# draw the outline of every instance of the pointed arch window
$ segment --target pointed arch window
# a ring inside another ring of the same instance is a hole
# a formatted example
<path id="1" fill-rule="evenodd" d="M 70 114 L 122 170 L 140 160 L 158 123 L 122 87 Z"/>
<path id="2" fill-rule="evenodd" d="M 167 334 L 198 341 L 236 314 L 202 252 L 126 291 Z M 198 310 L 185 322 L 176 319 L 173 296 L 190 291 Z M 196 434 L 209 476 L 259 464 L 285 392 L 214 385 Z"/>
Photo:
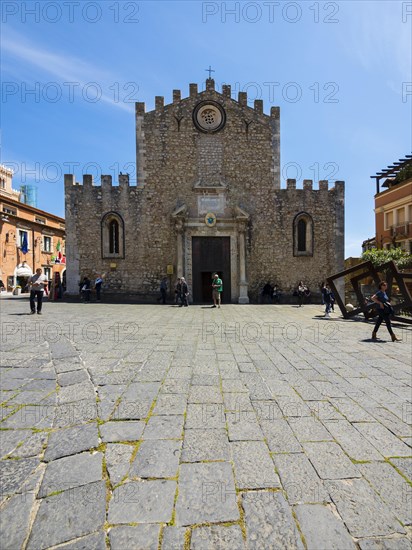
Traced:
<path id="1" fill-rule="evenodd" d="M 109 224 L 109 252 L 112 254 L 118 254 L 119 252 L 119 224 L 117 220 L 116 219 L 112 219 Z"/>
<path id="2" fill-rule="evenodd" d="M 313 256 L 313 219 L 307 212 L 300 212 L 295 218 L 293 224 L 293 236 L 294 256 Z"/>
<path id="3" fill-rule="evenodd" d="M 109 212 L 102 218 L 101 227 L 101 234 L 102 258 L 124 258 L 125 254 L 124 239 L 124 222 L 121 216 L 115 212 Z"/>

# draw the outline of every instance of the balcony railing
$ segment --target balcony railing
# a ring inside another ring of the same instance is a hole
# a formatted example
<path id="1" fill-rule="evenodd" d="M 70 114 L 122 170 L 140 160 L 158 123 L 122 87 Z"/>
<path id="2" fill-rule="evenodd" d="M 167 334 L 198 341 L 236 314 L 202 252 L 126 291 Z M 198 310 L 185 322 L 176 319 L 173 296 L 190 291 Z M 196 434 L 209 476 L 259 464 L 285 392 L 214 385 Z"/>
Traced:
<path id="1" fill-rule="evenodd" d="M 406 238 L 407 237 L 412 236 L 412 222 L 404 222 L 404 223 L 391 226 L 391 235 L 394 237 L 402 237 Z"/>

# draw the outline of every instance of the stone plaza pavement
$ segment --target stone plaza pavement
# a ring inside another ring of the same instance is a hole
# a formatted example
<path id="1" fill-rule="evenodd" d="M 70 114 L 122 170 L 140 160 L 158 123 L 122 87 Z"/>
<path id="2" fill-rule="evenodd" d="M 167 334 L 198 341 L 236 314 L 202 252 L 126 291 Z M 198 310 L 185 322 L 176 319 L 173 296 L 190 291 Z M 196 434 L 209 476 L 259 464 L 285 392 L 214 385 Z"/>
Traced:
<path id="1" fill-rule="evenodd" d="M 1 380 L 2 420 L 0 424 L 1 524 L 1 550 L 61 548 L 66 550 L 223 549 L 405 550 L 412 548 L 412 398 L 411 359 L 412 327 L 395 330 L 404 341 L 392 344 L 385 328 L 380 329 L 381 342 L 370 341 L 372 324 L 343 320 L 336 312 L 329 321 L 322 318 L 322 306 L 252 306 L 224 305 L 221 309 L 193 306 L 45 303 L 42 316 L 28 314 L 28 299 L 0 298 L 2 331 Z"/>

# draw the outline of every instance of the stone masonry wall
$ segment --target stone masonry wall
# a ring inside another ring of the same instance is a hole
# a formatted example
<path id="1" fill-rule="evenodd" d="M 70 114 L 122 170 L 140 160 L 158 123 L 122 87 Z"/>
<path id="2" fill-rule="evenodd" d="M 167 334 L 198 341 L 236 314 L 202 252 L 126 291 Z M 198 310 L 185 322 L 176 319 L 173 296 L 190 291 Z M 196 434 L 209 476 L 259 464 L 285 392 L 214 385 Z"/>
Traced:
<path id="1" fill-rule="evenodd" d="M 166 265 L 177 263 L 177 235 L 172 214 L 179 206 L 186 205 L 188 219 L 203 221 L 205 215 L 198 212 L 198 196 L 224 196 L 224 210 L 219 213 L 213 235 L 219 234 L 219 222 L 234 219 L 235 208 L 239 207 L 249 214 L 246 248 L 246 267 L 250 298 L 256 300 L 262 284 L 269 280 L 286 290 L 293 288 L 301 277 L 313 288 L 328 275 L 343 268 L 343 182 L 337 183 L 334 189 L 328 190 L 325 182 L 320 190 L 313 190 L 307 181 L 304 189 L 295 189 L 291 181 L 288 189 L 280 189 L 280 153 L 279 108 L 272 108 L 270 116 L 263 114 L 263 103 L 257 99 L 253 108 L 248 107 L 246 94 L 240 93 L 237 101 L 231 99 L 230 86 L 224 86 L 222 95 L 215 91 L 213 80 L 208 80 L 206 91 L 198 93 L 196 85 L 190 84 L 190 96 L 182 100 L 178 90 L 173 91 L 173 103 L 165 106 L 163 97 L 156 97 L 156 110 L 145 113 L 144 104 L 136 103 L 136 138 L 138 186 L 129 186 L 126 176 L 120 176 L 120 187 L 111 186 L 111 177 L 103 176 L 103 185 L 93 185 L 90 176 L 84 176 L 83 185 L 77 184 L 73 175 L 65 176 L 68 263 L 67 274 L 69 292 L 77 292 L 79 276 L 105 273 L 105 288 L 114 292 L 148 295 L 157 293 L 161 278 L 166 274 Z M 125 226 L 125 258 L 101 259 L 101 221 L 104 215 L 112 210 L 122 216 Z M 313 217 L 314 225 L 314 255 L 310 257 L 293 257 L 293 218 L 302 210 Z M 192 118 L 195 107 L 203 100 L 213 101 L 222 106 L 226 113 L 226 126 L 216 133 L 206 134 L 197 129 Z"/>

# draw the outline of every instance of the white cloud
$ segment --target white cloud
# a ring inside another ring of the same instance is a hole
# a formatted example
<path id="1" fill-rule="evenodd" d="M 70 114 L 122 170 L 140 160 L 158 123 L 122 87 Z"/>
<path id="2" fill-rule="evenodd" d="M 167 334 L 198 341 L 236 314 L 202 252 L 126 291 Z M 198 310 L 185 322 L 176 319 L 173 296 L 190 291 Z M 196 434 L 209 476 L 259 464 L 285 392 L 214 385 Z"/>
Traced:
<path id="1" fill-rule="evenodd" d="M 60 80 L 60 84 L 69 83 L 75 83 L 83 89 L 92 82 L 96 83 L 101 92 L 100 100 L 112 106 L 119 108 L 128 112 L 133 112 L 135 107 L 131 104 L 116 100 L 114 94 L 110 95 L 103 92 L 118 83 L 118 79 L 106 71 L 100 69 L 94 65 L 91 65 L 80 58 L 53 52 L 39 47 L 14 31 L 10 31 L 2 37 L 2 44 L 3 56 L 7 54 L 17 59 L 30 68 L 34 68 L 50 75 Z"/>

